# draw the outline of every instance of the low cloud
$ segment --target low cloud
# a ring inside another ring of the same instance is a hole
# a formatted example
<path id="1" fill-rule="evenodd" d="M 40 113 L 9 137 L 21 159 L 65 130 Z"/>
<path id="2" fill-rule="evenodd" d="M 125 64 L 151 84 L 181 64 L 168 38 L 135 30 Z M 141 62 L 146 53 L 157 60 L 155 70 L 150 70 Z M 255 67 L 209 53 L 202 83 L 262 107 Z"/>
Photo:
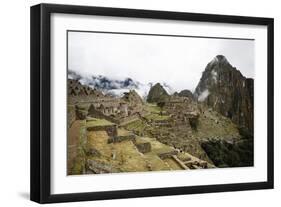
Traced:
<path id="1" fill-rule="evenodd" d="M 193 91 L 197 85 L 206 66 L 216 55 L 220 54 L 224 55 L 233 66 L 240 70 L 243 75 L 247 77 L 254 77 L 254 41 L 250 40 L 240 40 L 218 39 L 181 37 L 171 37 L 140 35 L 111 34 L 97 33 L 74 32 L 69 32 L 68 41 L 68 65 L 70 69 L 86 77 L 101 75 L 110 78 L 118 80 L 123 80 L 128 77 L 143 84 L 153 83 L 154 84 L 158 82 L 168 84 L 174 91 L 179 91 L 186 89 Z"/>

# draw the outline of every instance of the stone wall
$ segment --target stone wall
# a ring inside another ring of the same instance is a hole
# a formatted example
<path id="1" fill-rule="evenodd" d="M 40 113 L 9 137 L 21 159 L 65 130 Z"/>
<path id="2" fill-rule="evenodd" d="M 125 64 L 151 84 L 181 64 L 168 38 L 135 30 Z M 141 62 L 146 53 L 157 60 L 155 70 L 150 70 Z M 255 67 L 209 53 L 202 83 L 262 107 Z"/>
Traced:
<path id="1" fill-rule="evenodd" d="M 178 154 L 178 150 L 174 150 L 167 152 L 158 154 L 158 155 L 161 159 L 165 159 L 170 158 L 174 155 L 177 155 Z"/>
<path id="2" fill-rule="evenodd" d="M 129 135 L 119 136 L 113 136 L 108 139 L 108 143 L 115 143 L 124 141 L 129 140 L 133 140 L 134 142 L 135 138 L 135 135 L 133 134 Z"/>
<path id="3" fill-rule="evenodd" d="M 86 121 L 84 120 L 85 121 L 75 120 L 68 130 L 67 143 L 67 171 L 68 175 L 74 175 L 83 174 L 85 171 L 85 153 L 83 149 L 85 148 L 87 141 L 86 125 Z"/>
<path id="4" fill-rule="evenodd" d="M 88 114 L 88 112 L 87 107 L 81 107 L 77 105 L 75 105 L 75 114 L 76 120 L 85 120 Z"/>
<path id="5" fill-rule="evenodd" d="M 143 143 L 139 143 L 135 144 L 139 152 L 143 153 L 147 153 L 151 151 L 151 143 L 149 142 L 145 142 Z"/>
<path id="6" fill-rule="evenodd" d="M 133 114 L 133 115 L 126 117 L 121 118 L 119 121 L 120 123 L 124 123 L 129 122 L 133 120 L 138 118 L 139 116 L 137 114 Z"/>
<path id="7" fill-rule="evenodd" d="M 117 136 L 117 125 L 110 125 L 106 126 L 95 126 L 87 127 L 87 130 L 90 131 L 106 131 L 109 137 L 113 137 Z"/>
<path id="8" fill-rule="evenodd" d="M 96 108 L 92 105 L 91 104 L 88 110 L 88 116 L 95 118 L 101 119 L 105 119 L 109 121 L 114 123 L 119 124 L 119 121 L 113 117 L 104 115 L 102 112 L 96 109 L 94 109 Z"/>
<path id="9" fill-rule="evenodd" d="M 75 108 L 76 107 L 72 105 L 68 105 L 67 108 L 67 127 L 70 128 L 73 123 L 76 119 Z"/>

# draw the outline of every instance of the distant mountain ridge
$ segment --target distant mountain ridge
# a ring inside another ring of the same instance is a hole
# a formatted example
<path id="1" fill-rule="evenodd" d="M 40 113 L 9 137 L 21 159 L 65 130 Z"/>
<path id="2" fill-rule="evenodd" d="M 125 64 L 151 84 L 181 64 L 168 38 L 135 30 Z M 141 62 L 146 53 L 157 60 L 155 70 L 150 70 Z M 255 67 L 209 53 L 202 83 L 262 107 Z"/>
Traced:
<path id="1" fill-rule="evenodd" d="M 68 79 L 73 79 L 78 81 L 83 85 L 89 86 L 89 87 L 93 89 L 94 88 L 101 91 L 105 94 L 107 94 L 119 97 L 123 96 L 124 92 L 129 92 L 130 90 L 134 90 L 144 99 L 146 99 L 147 95 L 148 95 L 149 91 L 153 84 L 151 83 L 145 84 L 134 80 L 128 77 L 121 80 L 115 79 L 100 75 L 94 76 L 88 76 L 86 77 L 81 75 L 76 72 L 69 70 L 68 73 Z M 169 94 L 172 94 L 174 91 L 171 86 L 170 86 L 166 83 L 162 83 L 162 85 Z"/>

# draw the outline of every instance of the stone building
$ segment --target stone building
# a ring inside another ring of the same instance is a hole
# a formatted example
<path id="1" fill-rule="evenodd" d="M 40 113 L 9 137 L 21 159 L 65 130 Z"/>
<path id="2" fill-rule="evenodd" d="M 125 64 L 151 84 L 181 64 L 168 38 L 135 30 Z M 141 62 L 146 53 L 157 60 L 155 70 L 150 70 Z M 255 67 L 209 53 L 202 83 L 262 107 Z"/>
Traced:
<path id="1" fill-rule="evenodd" d="M 138 113 L 142 113 L 143 109 L 143 102 L 141 97 L 133 90 L 123 94 L 125 95 L 122 98 L 114 97 L 108 95 L 104 95 L 101 91 L 97 90 L 85 85 L 82 85 L 79 81 L 75 80 L 68 79 L 68 105 L 88 105 L 89 115 L 93 116 L 100 116 L 102 114 L 106 117 L 111 120 L 126 119 L 126 117 L 130 117 L 134 116 Z"/>
<path id="2" fill-rule="evenodd" d="M 165 103 L 164 109 L 170 114 L 176 125 L 182 125 L 189 124 L 191 128 L 196 130 L 197 129 L 198 119 L 200 115 L 198 108 L 190 98 L 186 97 L 181 97 L 173 95 Z"/>

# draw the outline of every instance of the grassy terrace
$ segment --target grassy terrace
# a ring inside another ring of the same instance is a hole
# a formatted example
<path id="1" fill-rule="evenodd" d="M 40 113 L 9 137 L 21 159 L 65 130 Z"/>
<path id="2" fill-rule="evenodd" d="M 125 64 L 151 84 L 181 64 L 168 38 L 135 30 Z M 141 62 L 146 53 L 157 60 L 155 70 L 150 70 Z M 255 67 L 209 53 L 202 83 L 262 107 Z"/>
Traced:
<path id="1" fill-rule="evenodd" d="M 169 116 L 165 115 L 160 115 L 161 110 L 162 109 L 155 104 L 147 103 L 146 102 L 145 109 L 146 111 L 150 112 L 150 114 L 145 116 L 145 118 L 146 118 L 153 121 L 159 121 L 168 120 L 169 118 Z"/>
<path id="2" fill-rule="evenodd" d="M 146 126 L 145 123 L 140 120 L 136 120 L 136 121 L 131 122 L 128 124 L 126 126 L 127 129 L 130 130 L 140 131 L 140 132 L 144 130 Z"/>
<path id="3" fill-rule="evenodd" d="M 169 146 L 158 141 L 156 140 L 158 139 L 147 137 L 138 137 L 136 140 L 137 143 L 145 143 L 149 142 L 151 145 L 151 152 L 147 153 L 150 154 L 154 154 L 158 155 L 159 154 L 166 153 L 176 150 L 173 147 Z"/>
<path id="4" fill-rule="evenodd" d="M 90 118 L 92 119 L 87 119 L 87 121 L 86 126 L 88 127 L 103 126 L 110 126 L 115 125 L 115 124 L 108 121 L 104 119 Z"/>
<path id="5" fill-rule="evenodd" d="M 147 112 L 151 112 L 149 114 L 144 116 L 146 119 L 154 121 L 161 121 L 168 120 L 170 117 L 167 115 L 160 115 L 161 109 L 155 104 L 146 103 L 145 105 L 145 109 Z M 147 128 L 148 126 L 145 122 L 140 119 L 137 119 L 125 125 L 125 128 L 128 130 L 133 130 L 141 132 Z"/>
<path id="6" fill-rule="evenodd" d="M 166 115 L 152 114 L 154 113 L 150 114 L 146 116 L 145 117 L 145 118 L 155 121 L 162 121 L 170 119 L 168 118 L 170 117 Z"/>
<path id="7" fill-rule="evenodd" d="M 159 108 L 156 104 L 146 103 L 145 106 L 145 110 L 152 113 L 160 113 L 161 110 L 160 107 Z"/>

